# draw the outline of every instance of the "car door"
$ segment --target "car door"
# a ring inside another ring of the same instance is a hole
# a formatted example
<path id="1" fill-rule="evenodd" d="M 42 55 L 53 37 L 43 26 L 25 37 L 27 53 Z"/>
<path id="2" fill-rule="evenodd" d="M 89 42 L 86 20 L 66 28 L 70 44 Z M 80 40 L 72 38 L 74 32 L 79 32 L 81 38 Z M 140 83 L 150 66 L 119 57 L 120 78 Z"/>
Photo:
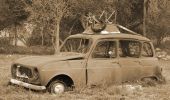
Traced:
<path id="1" fill-rule="evenodd" d="M 111 39 L 106 39 L 98 41 L 96 45 L 91 54 L 91 56 L 88 61 L 87 64 L 87 84 L 90 85 L 110 84 L 114 82 L 115 83 L 120 83 L 121 81 L 121 69 L 118 62 L 117 55 L 117 42 L 115 40 Z"/>
<path id="2" fill-rule="evenodd" d="M 153 76 L 155 73 L 156 67 L 160 66 L 158 60 L 155 56 L 155 54 L 153 50 L 154 50 L 153 46 L 150 42 L 144 41 L 143 43 L 141 57 L 141 61 L 140 59 L 141 63 L 142 67 L 143 65 L 142 70 L 142 76 L 144 77 Z"/>
<path id="3" fill-rule="evenodd" d="M 119 59 L 119 63 L 122 69 L 122 79 L 124 80 L 121 80 L 125 82 L 128 81 L 132 81 L 140 78 L 141 74 L 141 70 L 142 66 L 140 63 L 139 56 L 140 58 L 141 45 L 140 41 L 136 40 L 132 40 L 128 39 L 130 40 L 126 39 L 127 40 L 123 39 L 125 40 L 119 40 L 119 47 L 118 51 Z"/>

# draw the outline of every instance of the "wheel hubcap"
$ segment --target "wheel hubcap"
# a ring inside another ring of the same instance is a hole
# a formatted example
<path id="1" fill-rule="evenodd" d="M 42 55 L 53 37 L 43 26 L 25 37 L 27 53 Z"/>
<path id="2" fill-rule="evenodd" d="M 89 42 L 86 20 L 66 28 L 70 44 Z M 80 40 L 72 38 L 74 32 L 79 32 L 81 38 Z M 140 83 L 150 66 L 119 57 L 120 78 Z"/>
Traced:
<path id="1" fill-rule="evenodd" d="M 54 86 L 54 93 L 58 94 L 59 93 L 63 93 L 65 89 L 64 85 L 60 83 L 56 83 Z"/>

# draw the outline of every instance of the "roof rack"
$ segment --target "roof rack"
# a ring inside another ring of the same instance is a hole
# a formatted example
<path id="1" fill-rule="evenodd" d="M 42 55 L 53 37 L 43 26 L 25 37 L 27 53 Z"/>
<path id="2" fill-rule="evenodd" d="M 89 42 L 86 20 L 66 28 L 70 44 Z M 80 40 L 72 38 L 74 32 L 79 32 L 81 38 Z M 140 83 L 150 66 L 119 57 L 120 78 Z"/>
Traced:
<path id="1" fill-rule="evenodd" d="M 100 34 L 109 34 L 120 33 L 129 34 L 136 35 L 140 35 L 141 37 L 141 35 L 123 26 L 118 24 L 108 24 L 100 25 L 102 24 L 97 24 L 97 25 L 94 30 L 94 25 L 92 28 L 92 24 L 89 28 L 88 26 L 87 29 L 82 33 L 85 34 L 90 34 L 88 35 L 95 34 L 93 35 Z M 122 32 L 120 31 L 125 31 L 128 33 Z"/>
<path id="2" fill-rule="evenodd" d="M 121 29 L 125 30 L 125 31 L 130 32 L 125 34 L 139 35 L 141 36 L 141 34 L 139 34 L 123 26 L 118 24 L 115 25 Z"/>
<path id="3" fill-rule="evenodd" d="M 136 35 L 141 35 L 121 25 L 117 24 L 111 24 L 114 22 L 109 22 L 110 18 L 115 14 L 115 19 L 116 17 L 116 13 L 114 10 L 112 13 L 108 18 L 105 18 L 105 20 L 103 20 L 100 18 L 104 15 L 105 11 L 103 11 L 99 18 L 96 18 L 93 14 L 93 17 L 90 13 L 89 17 L 91 18 L 89 20 L 91 21 L 88 21 L 89 25 L 88 23 L 89 27 L 87 27 L 83 33 L 86 34 L 109 34 L 118 33 L 122 33 Z M 121 32 L 122 31 L 124 32 Z"/>

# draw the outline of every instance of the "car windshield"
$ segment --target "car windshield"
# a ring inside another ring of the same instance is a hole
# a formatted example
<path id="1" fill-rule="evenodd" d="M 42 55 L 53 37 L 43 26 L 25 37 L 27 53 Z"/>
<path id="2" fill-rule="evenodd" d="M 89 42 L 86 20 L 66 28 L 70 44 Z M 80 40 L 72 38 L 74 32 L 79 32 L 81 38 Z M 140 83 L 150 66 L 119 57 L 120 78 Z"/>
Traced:
<path id="1" fill-rule="evenodd" d="M 90 39 L 78 38 L 71 38 L 67 40 L 66 41 L 63 45 L 60 50 L 62 52 L 70 52 L 83 53 L 87 53 L 90 47 L 91 43 Z"/>

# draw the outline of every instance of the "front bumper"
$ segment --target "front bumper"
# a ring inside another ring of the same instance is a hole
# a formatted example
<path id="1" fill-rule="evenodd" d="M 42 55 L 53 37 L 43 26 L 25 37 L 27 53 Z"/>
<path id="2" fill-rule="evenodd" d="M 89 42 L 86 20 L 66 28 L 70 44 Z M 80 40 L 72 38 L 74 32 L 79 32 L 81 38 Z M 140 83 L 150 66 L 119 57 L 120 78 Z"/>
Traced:
<path id="1" fill-rule="evenodd" d="M 31 89 L 36 90 L 45 90 L 47 88 L 44 86 L 40 86 L 27 83 L 20 81 L 19 81 L 15 79 L 11 79 L 10 82 L 10 83 L 21 86 Z"/>

